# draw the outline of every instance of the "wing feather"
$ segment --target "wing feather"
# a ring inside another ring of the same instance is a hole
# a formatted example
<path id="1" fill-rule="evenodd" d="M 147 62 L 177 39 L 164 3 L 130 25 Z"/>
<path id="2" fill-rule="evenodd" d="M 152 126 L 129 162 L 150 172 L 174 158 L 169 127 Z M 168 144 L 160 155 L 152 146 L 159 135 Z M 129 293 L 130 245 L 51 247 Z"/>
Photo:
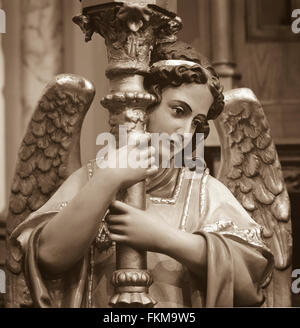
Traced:
<path id="1" fill-rule="evenodd" d="M 81 167 L 80 152 L 80 134 L 83 121 L 95 95 L 95 89 L 89 81 L 79 76 L 68 74 L 61 74 L 49 83 L 39 101 L 19 150 L 15 175 L 13 180 L 9 204 L 9 212 L 7 220 L 7 258 L 6 265 L 8 270 L 6 306 L 11 307 L 30 306 L 31 299 L 22 270 L 22 258 L 19 245 L 9 238 L 13 230 L 33 212 L 37 210 L 45 204 L 68 176 Z M 20 287 L 15 288 L 16 284 Z"/>
<path id="2" fill-rule="evenodd" d="M 263 235 L 267 244 L 274 254 L 275 265 L 274 278 L 277 288 L 283 290 L 284 296 L 271 292 L 275 282 L 271 283 L 266 290 L 268 307 L 272 304 L 276 306 L 289 306 L 289 286 L 292 245 L 290 210 L 289 200 L 275 146 L 272 140 L 269 125 L 260 103 L 252 91 L 248 89 L 235 89 L 225 93 L 225 110 L 216 121 L 216 125 L 221 141 L 221 165 L 218 177 L 231 191 L 249 213 L 252 218 L 263 227 Z M 282 271 L 286 271 L 285 278 L 283 279 Z M 279 297 L 285 300 L 283 304 Z"/>

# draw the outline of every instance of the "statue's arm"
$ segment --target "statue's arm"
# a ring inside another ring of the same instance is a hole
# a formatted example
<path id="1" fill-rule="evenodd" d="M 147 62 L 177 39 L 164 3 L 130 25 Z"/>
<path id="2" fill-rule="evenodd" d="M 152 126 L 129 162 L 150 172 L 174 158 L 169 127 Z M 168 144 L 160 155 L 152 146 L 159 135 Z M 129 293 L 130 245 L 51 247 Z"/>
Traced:
<path id="1" fill-rule="evenodd" d="M 260 228 L 249 216 L 224 185 L 211 178 L 208 184 L 207 211 L 204 219 L 199 221 L 199 225 L 190 232 L 185 232 L 169 225 L 159 216 L 132 207 L 117 201 L 111 205 L 122 215 L 110 215 L 107 219 L 113 240 L 130 246 L 168 255 L 184 265 L 192 274 L 199 289 L 207 291 L 206 302 L 208 306 L 253 306 L 262 304 L 263 300 L 262 286 L 272 269 L 273 261 L 272 255 L 265 246 L 259 235 Z M 226 218 L 226 223 L 222 223 L 222 219 Z"/>
<path id="2" fill-rule="evenodd" d="M 193 234 L 175 229 L 166 233 L 165 242 L 162 247 L 161 252 L 170 256 L 185 265 L 194 275 L 200 287 L 207 290 L 207 301 L 209 298 L 209 294 L 217 294 L 221 289 L 232 288 L 232 293 L 231 298 L 232 306 L 253 306 L 262 304 L 264 300 L 261 287 L 266 275 L 270 270 L 270 261 L 256 249 L 248 245 L 221 235 L 217 233 L 201 232 Z M 220 306 L 225 306 L 226 304 L 219 303 Z"/>
<path id="3" fill-rule="evenodd" d="M 120 202 L 113 202 L 114 207 L 123 213 L 119 215 L 110 215 L 108 221 L 112 240 L 136 248 L 167 255 L 181 263 L 192 273 L 198 289 L 207 291 L 206 306 L 255 306 L 263 303 L 262 285 L 270 268 L 271 261 L 255 247 L 241 239 L 236 241 L 217 232 L 207 232 L 200 229 L 194 233 L 182 231 L 170 226 L 159 217 L 141 210 L 133 208 Z"/>
<path id="4" fill-rule="evenodd" d="M 157 169 L 154 167 L 148 169 L 144 164 L 142 168 L 120 168 L 109 166 L 112 168 L 98 168 L 95 163 L 95 172 L 93 176 L 74 197 L 67 206 L 60 211 L 42 230 L 39 240 L 39 262 L 41 267 L 44 272 L 54 274 L 59 274 L 65 272 L 78 262 L 85 254 L 98 233 L 101 221 L 117 192 L 122 188 L 126 188 L 146 178 L 149 174 L 153 174 Z M 124 162 L 127 157 L 128 147 L 132 150 L 138 146 L 126 146 L 117 150 L 117 154 L 116 158 L 120 158 L 120 162 Z M 153 148 L 140 151 L 141 160 L 146 162 L 153 161 Z M 73 181 L 70 181 L 71 186 Z"/>
<path id="5" fill-rule="evenodd" d="M 192 234 L 184 231 L 179 230 L 169 226 L 167 229 L 164 229 L 164 243 L 160 243 L 160 247 L 159 252 L 167 255 L 175 259 L 179 262 L 186 266 L 190 271 L 197 275 L 201 279 L 206 277 L 207 258 L 206 255 L 207 250 L 205 238 L 201 235 Z"/>
<path id="6" fill-rule="evenodd" d="M 53 275 L 58 275 L 69 270 L 75 264 L 86 254 L 87 250 L 94 239 L 98 231 L 101 219 L 104 215 L 109 205 L 119 188 L 119 182 L 112 176 L 106 176 L 104 171 L 98 170 L 93 179 L 89 180 L 86 184 L 70 202 L 70 203 L 65 207 L 46 224 L 41 233 L 39 240 L 39 250 L 38 254 L 40 267 L 43 272 Z"/>
<path id="7" fill-rule="evenodd" d="M 264 300 L 262 285 L 272 268 L 272 259 L 265 256 L 257 249 L 249 244 L 229 238 L 220 234 L 200 231 L 196 234 L 186 232 L 171 228 L 165 231 L 164 243 L 161 244 L 160 252 L 165 254 L 177 260 L 190 270 L 194 277 L 199 289 L 206 290 L 206 306 L 260 306 Z"/>

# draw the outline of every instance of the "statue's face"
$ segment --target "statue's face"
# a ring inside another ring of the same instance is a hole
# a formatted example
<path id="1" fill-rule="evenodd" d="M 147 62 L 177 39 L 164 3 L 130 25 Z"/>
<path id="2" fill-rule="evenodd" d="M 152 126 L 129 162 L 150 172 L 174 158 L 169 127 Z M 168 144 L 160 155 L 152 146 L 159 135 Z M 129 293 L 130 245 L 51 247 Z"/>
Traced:
<path id="1" fill-rule="evenodd" d="M 163 90 L 161 103 L 154 108 L 149 115 L 148 133 L 166 133 L 169 135 L 176 134 L 183 137 L 185 133 L 190 133 L 191 137 L 195 131 L 195 127 L 193 123 L 194 118 L 198 115 L 201 114 L 206 116 L 214 100 L 207 84 L 202 84 L 191 83 L 187 84 L 183 84 L 178 87 L 168 87 Z M 162 145 L 159 150 L 160 156 L 170 153 L 170 149 L 164 149 L 164 145 Z M 171 150 L 171 156 L 174 155 L 174 151 Z"/>

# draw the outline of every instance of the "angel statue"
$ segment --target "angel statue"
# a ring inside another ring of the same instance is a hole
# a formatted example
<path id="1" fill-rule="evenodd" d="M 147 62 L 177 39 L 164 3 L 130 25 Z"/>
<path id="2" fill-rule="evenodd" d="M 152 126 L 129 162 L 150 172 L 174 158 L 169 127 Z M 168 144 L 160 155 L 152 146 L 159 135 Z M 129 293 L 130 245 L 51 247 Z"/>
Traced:
<path id="1" fill-rule="evenodd" d="M 270 130 L 260 103 L 249 89 L 236 89 L 223 94 L 218 75 L 206 59 L 187 44 L 178 41 L 157 46 L 151 55 L 151 72 L 145 76 L 144 87 L 156 98 L 156 104 L 149 106 L 147 128 L 148 133 L 186 134 L 204 133 L 206 138 L 209 133 L 209 120 L 216 120 L 222 147 L 221 169 L 219 179 L 213 178 L 205 167 L 199 179 L 185 177 L 188 167 L 177 168 L 174 164 L 175 151 L 170 154 L 170 168 L 152 167 L 154 154 L 162 155 L 162 148 L 139 149 L 141 160 L 149 164 L 146 168 L 100 168 L 96 160 L 89 161 L 87 165 L 81 166 L 79 143 L 82 122 L 95 94 L 93 85 L 84 78 L 73 75 L 59 75 L 46 87 L 33 116 L 21 146 L 10 201 L 7 248 L 8 290 L 6 303 L 8 307 L 107 307 L 114 292 L 111 278 L 115 268 L 116 243 L 147 251 L 147 268 L 154 280 L 148 291 L 156 302 L 155 307 L 206 307 L 273 306 L 287 305 L 289 301 L 288 271 L 290 267 L 291 239 L 288 196 L 285 188 L 275 147 L 270 136 Z M 115 199 L 120 189 L 129 187 L 146 179 L 147 210 L 141 210 Z M 117 149 L 117 156 L 122 159 L 128 148 L 137 150 L 138 146 L 125 146 Z"/>

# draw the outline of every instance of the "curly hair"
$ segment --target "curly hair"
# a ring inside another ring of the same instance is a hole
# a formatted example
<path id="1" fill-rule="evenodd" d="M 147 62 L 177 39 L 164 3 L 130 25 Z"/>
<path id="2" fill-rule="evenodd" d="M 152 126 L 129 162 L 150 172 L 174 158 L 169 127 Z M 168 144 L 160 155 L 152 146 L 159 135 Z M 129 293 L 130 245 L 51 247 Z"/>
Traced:
<path id="1" fill-rule="evenodd" d="M 155 106 L 161 102 L 163 89 L 170 86 L 177 87 L 185 83 L 189 83 L 208 84 L 209 89 L 214 99 L 214 101 L 210 108 L 206 117 L 203 115 L 198 115 L 195 122 L 197 127 L 196 132 L 202 132 L 207 137 L 209 133 L 209 127 L 208 120 L 214 120 L 220 115 L 224 107 L 224 103 L 223 88 L 220 84 L 219 77 L 215 70 L 204 56 L 198 53 L 189 45 L 178 40 L 176 43 L 159 45 L 153 52 L 151 59 L 151 64 L 163 60 L 169 60 L 173 59 L 180 60 L 186 60 L 195 62 L 195 66 L 186 66 L 188 65 L 176 66 L 152 67 L 150 73 L 145 78 L 144 84 L 146 89 L 151 93 L 155 95 L 157 99 Z"/>

